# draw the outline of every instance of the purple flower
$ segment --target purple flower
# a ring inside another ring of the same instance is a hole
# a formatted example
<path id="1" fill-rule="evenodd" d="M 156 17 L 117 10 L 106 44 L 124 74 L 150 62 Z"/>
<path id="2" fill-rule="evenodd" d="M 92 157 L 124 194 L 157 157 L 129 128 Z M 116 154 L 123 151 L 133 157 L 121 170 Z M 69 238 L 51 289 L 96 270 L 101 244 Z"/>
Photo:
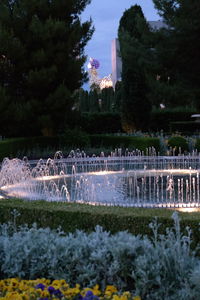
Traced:
<path id="1" fill-rule="evenodd" d="M 59 298 L 62 298 L 63 296 L 63 295 L 59 289 L 57 289 L 53 292 L 53 296 L 54 295 Z"/>
<path id="2" fill-rule="evenodd" d="M 44 284 L 40 283 L 38 285 L 37 284 L 35 288 L 38 289 L 44 290 L 45 286 Z"/>
<path id="3" fill-rule="evenodd" d="M 48 292 L 51 294 L 53 294 L 55 292 L 55 288 L 53 286 L 49 286 L 48 288 Z"/>
<path id="4" fill-rule="evenodd" d="M 87 291 L 85 297 L 88 298 L 93 298 L 93 296 L 94 296 L 92 291 Z"/>
<path id="5" fill-rule="evenodd" d="M 85 297 L 81 300 L 99 300 L 99 298 L 98 297 L 94 295 L 92 291 L 87 291 Z"/>
<path id="6" fill-rule="evenodd" d="M 49 300 L 49 298 L 45 297 L 41 298 L 38 299 L 40 300 Z"/>

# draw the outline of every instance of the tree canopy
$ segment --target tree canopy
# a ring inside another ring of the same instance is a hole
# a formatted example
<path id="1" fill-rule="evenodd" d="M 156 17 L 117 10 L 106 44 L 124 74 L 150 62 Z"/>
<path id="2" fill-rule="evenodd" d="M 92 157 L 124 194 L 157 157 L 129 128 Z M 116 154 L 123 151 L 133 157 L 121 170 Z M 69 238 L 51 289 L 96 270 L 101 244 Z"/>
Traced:
<path id="1" fill-rule="evenodd" d="M 154 4 L 160 15 L 168 26 L 162 33 L 160 41 L 157 45 L 158 54 L 164 68 L 167 69 L 172 82 L 175 86 L 179 88 L 178 92 L 176 91 L 180 98 L 179 103 L 193 105 L 200 109 L 199 96 L 200 98 L 200 89 L 199 85 L 200 79 L 200 62 L 199 58 L 200 48 L 200 17 L 199 19 L 200 11 L 200 1 L 196 0 L 189 1 L 185 0 L 153 0 Z"/>
<path id="2" fill-rule="evenodd" d="M 148 68 L 148 63 L 151 52 L 148 50 L 151 48 L 150 41 L 150 32 L 148 24 L 144 16 L 140 6 L 136 5 L 125 11 L 120 21 L 118 33 L 122 63 L 122 117 L 125 130 L 132 131 L 136 129 L 144 129 L 148 122 L 151 109 L 151 105 L 147 97 L 148 91 L 148 85 L 146 76 L 146 72 Z"/>
<path id="3" fill-rule="evenodd" d="M 8 136 L 17 136 L 38 134 L 51 135 L 60 131 L 67 121 L 67 115 L 71 114 L 71 109 L 73 105 L 73 99 L 72 94 L 77 89 L 87 80 L 87 76 L 84 71 L 83 67 L 86 57 L 84 54 L 84 48 L 93 33 L 93 29 L 91 20 L 81 23 L 80 14 L 90 2 L 90 0 L 1 0 L 0 5 L 0 103 L 1 116 L 4 112 L 4 106 L 8 107 L 9 113 L 5 112 L 7 117 L 7 129 L 0 127 L 0 134 Z"/>

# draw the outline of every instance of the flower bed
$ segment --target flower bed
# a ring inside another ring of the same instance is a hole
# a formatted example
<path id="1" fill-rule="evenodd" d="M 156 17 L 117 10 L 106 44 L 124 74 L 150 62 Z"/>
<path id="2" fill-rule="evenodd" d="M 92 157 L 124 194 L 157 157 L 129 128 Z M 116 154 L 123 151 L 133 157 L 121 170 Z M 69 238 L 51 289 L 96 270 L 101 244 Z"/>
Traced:
<path id="1" fill-rule="evenodd" d="M 100 290 L 98 285 L 96 285 L 92 288 L 87 288 L 81 289 L 79 283 L 74 287 L 70 287 L 65 280 L 56 280 L 52 281 L 48 279 L 26 280 L 22 280 L 15 278 L 9 278 L 11 279 L 0 280 L 0 300 L 34 300 L 38 299 L 40 300 L 61 299 L 63 300 L 67 299 L 88 300 L 98 300 L 102 299 L 115 300 L 141 300 L 140 296 L 134 296 L 129 293 L 131 292 L 123 292 L 121 295 L 114 286 L 108 285 L 104 291 Z"/>

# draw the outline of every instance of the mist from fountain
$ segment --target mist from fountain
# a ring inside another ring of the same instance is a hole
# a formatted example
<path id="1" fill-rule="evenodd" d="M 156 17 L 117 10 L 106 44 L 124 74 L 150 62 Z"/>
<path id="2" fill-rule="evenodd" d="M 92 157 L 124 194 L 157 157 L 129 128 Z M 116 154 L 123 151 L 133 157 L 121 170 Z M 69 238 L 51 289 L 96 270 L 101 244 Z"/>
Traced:
<path id="1" fill-rule="evenodd" d="M 57 201 L 87 203 L 95 205 L 116 205 L 128 207 L 200 207 L 200 178 L 199 174 L 200 164 L 200 156 L 195 154 L 186 156 L 156 156 L 153 151 L 151 155 L 145 156 L 138 152 L 126 152 L 123 156 L 121 151 L 117 150 L 106 158 L 102 152 L 99 158 L 94 155 L 89 158 L 85 153 L 78 150 L 79 151 L 72 151 L 68 157 L 64 158 L 61 152 L 57 152 L 53 159 L 34 161 L 28 161 L 27 157 L 22 160 L 18 159 L 14 159 L 10 160 L 6 158 L 2 163 L 0 174 L 0 190 L 1 194 L 7 197 L 23 198 L 29 200 L 36 200 Z"/>

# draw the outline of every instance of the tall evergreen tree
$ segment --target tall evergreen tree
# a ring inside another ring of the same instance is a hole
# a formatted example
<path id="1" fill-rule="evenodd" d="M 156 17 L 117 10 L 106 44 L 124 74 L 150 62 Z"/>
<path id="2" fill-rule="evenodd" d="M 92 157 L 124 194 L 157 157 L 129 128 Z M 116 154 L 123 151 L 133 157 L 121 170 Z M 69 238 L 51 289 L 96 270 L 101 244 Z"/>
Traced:
<path id="1" fill-rule="evenodd" d="M 146 129 L 151 109 L 151 105 L 148 99 L 148 85 L 146 76 L 149 60 L 151 44 L 150 43 L 150 32 L 148 24 L 144 17 L 143 13 L 140 6 L 136 5 L 125 11 L 120 21 L 118 33 L 120 45 L 120 49 L 122 61 L 122 118 L 125 130 L 132 131 L 136 129 Z"/>
<path id="2" fill-rule="evenodd" d="M 161 36 L 161 42 L 158 44 L 157 49 L 160 60 L 170 73 L 171 81 L 175 83 L 175 87 L 179 86 L 178 94 L 180 99 L 181 97 L 182 104 L 193 104 L 200 109 L 200 88 L 199 84 L 200 80 L 200 62 L 199 58 L 200 48 L 200 17 L 199 19 L 200 11 L 200 0 L 153 0 L 156 8 L 157 8 L 160 15 L 168 26 L 168 29 L 165 29 L 164 35 Z"/>
<path id="3" fill-rule="evenodd" d="M 45 135 L 51 135 L 60 131 L 67 120 L 67 114 L 70 114 L 73 103 L 72 93 L 82 85 L 87 79 L 83 67 L 86 58 L 84 54 L 84 48 L 93 33 L 93 29 L 90 20 L 81 24 L 80 15 L 90 0 L 1 0 L 0 7 L 0 90 L 4 89 L 4 99 L 10 99 L 13 113 L 13 124 L 10 135 L 27 135 L 43 133 Z M 4 67 L 1 66 L 2 58 L 4 61 Z M 2 134 L 7 135 L 7 131 Z"/>

